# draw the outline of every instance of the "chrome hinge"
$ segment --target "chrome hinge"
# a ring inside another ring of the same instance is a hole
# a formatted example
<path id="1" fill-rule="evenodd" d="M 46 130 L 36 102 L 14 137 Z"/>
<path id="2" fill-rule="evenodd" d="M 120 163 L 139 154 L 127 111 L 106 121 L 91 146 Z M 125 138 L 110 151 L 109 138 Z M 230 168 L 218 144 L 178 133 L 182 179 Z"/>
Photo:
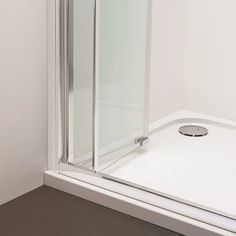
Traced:
<path id="1" fill-rule="evenodd" d="M 149 140 L 148 137 L 142 136 L 144 137 L 140 137 L 136 139 L 135 140 L 135 144 L 140 144 L 140 146 L 142 146 L 146 144 L 146 142 L 147 144 Z"/>

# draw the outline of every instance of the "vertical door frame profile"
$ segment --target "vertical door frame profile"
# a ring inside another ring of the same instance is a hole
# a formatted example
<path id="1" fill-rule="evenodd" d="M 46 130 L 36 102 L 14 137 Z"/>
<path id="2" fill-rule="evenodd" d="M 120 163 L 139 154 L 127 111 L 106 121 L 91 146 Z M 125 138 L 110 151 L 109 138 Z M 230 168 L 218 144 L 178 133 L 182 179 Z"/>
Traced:
<path id="1" fill-rule="evenodd" d="M 92 165 L 95 172 L 98 170 L 99 164 L 99 136 L 98 138 L 99 132 L 99 106 L 98 102 L 99 98 L 99 78 L 100 70 L 99 72 L 100 56 L 100 52 L 99 48 L 100 42 L 100 31 L 99 27 L 100 23 L 100 0 L 94 0 L 94 33 L 93 31 L 94 36 L 93 47 L 94 47 L 93 52 L 94 53 L 93 58 L 93 132 L 92 143 L 93 161 Z"/>
<path id="2" fill-rule="evenodd" d="M 68 158 L 67 162 L 73 162 L 74 158 L 74 78 L 74 29 L 73 31 L 74 25 L 74 0 L 68 0 L 67 11 L 67 56 L 68 64 L 67 62 L 68 70 L 68 114 L 69 114 L 67 122 L 68 132 L 67 136 L 68 140 Z"/>
<path id="3" fill-rule="evenodd" d="M 147 51 L 146 58 L 147 62 L 146 67 L 146 80 L 145 89 L 146 93 L 145 100 L 145 108 L 144 127 L 144 135 L 145 137 L 149 137 L 150 132 L 149 131 L 149 115 L 150 95 L 150 81 L 151 73 L 150 69 L 151 61 L 151 54 L 152 36 L 152 12 L 153 0 L 148 0 L 148 5 L 147 14 L 148 18 L 147 27 Z"/>
<path id="4" fill-rule="evenodd" d="M 60 26 L 59 30 L 60 56 L 60 114 L 60 118 L 61 126 L 60 124 L 61 140 L 61 152 L 60 161 L 66 164 L 68 163 L 69 153 L 69 80 L 68 51 L 68 7 L 69 1 L 67 0 L 60 0 L 59 3 L 59 11 L 60 19 L 59 26 Z"/>

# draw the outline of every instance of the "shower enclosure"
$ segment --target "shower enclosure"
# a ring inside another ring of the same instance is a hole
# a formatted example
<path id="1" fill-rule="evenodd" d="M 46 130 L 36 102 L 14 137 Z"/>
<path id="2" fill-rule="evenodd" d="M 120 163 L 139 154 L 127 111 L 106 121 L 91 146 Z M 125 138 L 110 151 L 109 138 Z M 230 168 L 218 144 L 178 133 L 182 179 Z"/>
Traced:
<path id="1" fill-rule="evenodd" d="M 222 218 L 224 223 L 217 226 L 236 233 L 236 196 L 235 181 L 236 149 L 234 143 L 236 136 L 236 115 L 234 105 L 236 84 L 235 75 L 236 48 L 234 41 L 236 37 L 236 29 L 233 22 L 236 3 L 230 0 L 223 1 L 201 0 L 180 1 L 153 0 L 59 0 L 59 30 L 60 40 L 59 44 L 60 68 L 60 103 L 58 107 L 60 124 L 59 133 L 60 148 L 59 169 L 61 174 L 75 178 L 74 172 L 83 173 L 129 186 L 185 205 L 212 214 L 210 225 Z"/>

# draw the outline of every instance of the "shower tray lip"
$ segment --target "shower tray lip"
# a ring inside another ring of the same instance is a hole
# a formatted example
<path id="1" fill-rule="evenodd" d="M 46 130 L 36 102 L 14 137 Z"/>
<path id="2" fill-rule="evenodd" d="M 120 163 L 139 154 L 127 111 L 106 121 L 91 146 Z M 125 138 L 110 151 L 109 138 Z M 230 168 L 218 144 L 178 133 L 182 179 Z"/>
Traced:
<path id="1" fill-rule="evenodd" d="M 162 196 L 155 196 L 159 202 L 159 205 L 152 204 L 148 201 L 144 201 L 145 198 L 150 200 L 152 194 L 139 189 L 106 179 L 95 177 L 94 178 L 89 175 L 72 171 L 69 175 L 52 171 L 45 171 L 45 184 L 47 185 L 69 193 L 82 198 L 127 214 L 174 231 L 185 235 L 194 236 L 200 235 L 204 236 L 225 235 L 232 236 L 236 233 L 230 229 L 222 228 L 222 222 L 229 226 L 231 220 L 226 217 L 195 207 L 198 211 L 196 212 L 188 205 L 181 203 L 179 203 L 171 199 L 167 199 L 169 202 L 169 210 L 161 206 L 163 199 L 166 199 Z M 104 189 L 105 182 L 117 185 L 118 192 L 108 188 L 107 185 Z M 177 212 L 176 209 L 180 209 L 184 207 L 189 215 L 185 215 Z M 214 215 L 217 216 L 215 225 L 206 221 L 208 219 L 214 217 Z M 133 194 L 134 197 L 130 196 L 130 191 L 134 191 Z M 191 217 L 191 213 L 194 217 L 194 213 L 199 218 Z M 142 198 L 139 199 L 135 196 L 137 195 Z M 103 183 L 99 181 L 106 181 Z M 124 189 L 126 193 L 124 195 Z"/>

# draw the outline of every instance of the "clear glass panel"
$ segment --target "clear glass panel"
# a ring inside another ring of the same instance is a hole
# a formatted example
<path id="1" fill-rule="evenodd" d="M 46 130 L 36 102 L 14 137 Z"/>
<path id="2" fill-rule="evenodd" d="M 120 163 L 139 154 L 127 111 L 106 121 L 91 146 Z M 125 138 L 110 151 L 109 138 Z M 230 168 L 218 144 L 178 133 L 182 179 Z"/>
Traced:
<path id="1" fill-rule="evenodd" d="M 146 100 L 148 97 L 147 90 L 148 80 L 147 73 L 148 69 L 149 29 L 149 9 L 150 0 L 99 0 L 97 8 L 99 13 L 97 17 L 99 24 L 97 31 L 96 47 L 98 48 L 99 54 L 98 60 L 99 72 L 97 79 L 98 93 L 98 103 L 99 122 L 97 127 L 99 144 L 99 170 L 103 169 L 115 161 L 140 147 L 140 143 L 136 142 L 137 139 L 146 135 L 145 121 L 147 121 L 147 111 Z M 72 65 L 69 69 L 73 74 L 70 78 L 69 105 L 69 162 L 86 168 L 93 168 L 93 123 L 94 81 L 94 24 L 94 8 L 95 0 L 77 0 L 75 1 L 70 1 L 69 14 L 69 59 Z"/>
<path id="2" fill-rule="evenodd" d="M 149 8 L 150 0 L 100 0 L 100 4 L 99 49 L 100 64 L 99 85 L 99 167 L 101 170 L 121 157 L 138 148 L 141 144 L 135 144 L 136 139 L 145 135 L 146 104 L 147 92 L 147 84 L 148 80 L 147 76 L 148 52 L 149 44 L 148 40 Z"/>
<path id="3" fill-rule="evenodd" d="M 73 45 L 73 51 L 69 52 L 73 59 L 73 90 L 70 94 L 70 137 L 70 155 L 69 162 L 90 168 L 92 163 L 92 131 L 93 123 L 92 125 L 93 107 L 93 58 L 94 44 L 93 40 L 94 36 L 94 0 L 77 0 L 75 1 L 70 1 L 71 6 L 70 8 L 69 17 L 71 21 L 69 30 L 69 41 L 70 45 Z"/>

